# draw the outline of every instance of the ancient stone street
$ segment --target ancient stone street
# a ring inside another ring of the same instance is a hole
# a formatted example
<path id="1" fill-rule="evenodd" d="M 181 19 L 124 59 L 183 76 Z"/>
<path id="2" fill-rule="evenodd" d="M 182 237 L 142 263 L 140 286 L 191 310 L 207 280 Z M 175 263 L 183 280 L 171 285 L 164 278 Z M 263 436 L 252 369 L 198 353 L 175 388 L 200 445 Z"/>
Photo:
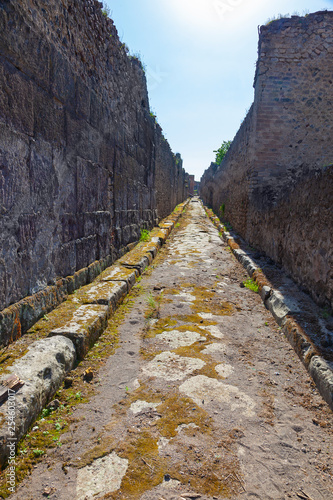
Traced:
<path id="1" fill-rule="evenodd" d="M 21 457 L 35 437 L 42 455 L 11 498 L 30 500 L 49 498 L 53 500 L 132 499 L 150 500 L 213 499 L 246 499 L 277 500 L 298 499 L 327 500 L 333 497 L 332 466 L 332 413 L 322 399 L 302 364 L 258 294 L 242 285 L 248 276 L 207 216 L 199 200 L 194 197 L 152 265 L 137 281 L 128 297 L 109 321 L 109 326 L 86 357 L 71 374 L 56 396 L 62 404 L 51 413 L 62 432 L 55 439 L 57 446 L 43 448 L 42 437 L 50 433 L 47 427 L 48 414 L 34 426 L 20 448 Z M 92 368 L 93 378 L 86 376 Z"/>

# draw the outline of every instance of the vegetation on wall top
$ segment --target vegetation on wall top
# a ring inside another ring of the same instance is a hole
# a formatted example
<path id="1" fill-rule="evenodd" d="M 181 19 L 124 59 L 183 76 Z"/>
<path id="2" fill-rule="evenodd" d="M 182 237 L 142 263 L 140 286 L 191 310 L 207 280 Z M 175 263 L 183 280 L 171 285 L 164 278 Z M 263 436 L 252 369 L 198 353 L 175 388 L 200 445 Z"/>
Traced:
<path id="1" fill-rule="evenodd" d="M 220 165 L 230 147 L 232 142 L 231 140 L 227 141 L 223 141 L 223 142 L 221 146 L 218 150 L 214 150 L 215 154 L 216 152 L 216 157 L 215 162 L 219 165 Z"/>

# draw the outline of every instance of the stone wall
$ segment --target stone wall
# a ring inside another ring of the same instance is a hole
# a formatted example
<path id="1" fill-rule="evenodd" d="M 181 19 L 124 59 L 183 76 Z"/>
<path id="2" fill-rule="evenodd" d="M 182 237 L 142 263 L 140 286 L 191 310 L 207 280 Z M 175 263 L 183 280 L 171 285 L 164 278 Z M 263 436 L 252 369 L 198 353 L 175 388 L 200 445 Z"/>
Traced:
<path id="1" fill-rule="evenodd" d="M 157 219 L 171 212 L 175 205 L 186 199 L 185 173 L 175 158 L 150 112 L 144 71 L 140 62 L 126 53 L 126 46 L 120 43 L 114 23 L 102 15 L 100 3 L 94 0 L 3 0 L 0 5 L 0 310 L 26 296 L 44 290 L 47 285 L 54 286 L 58 278 L 71 275 L 97 261 L 102 269 L 111 263 L 121 248 L 138 239 L 142 228 L 152 228 Z"/>
<path id="2" fill-rule="evenodd" d="M 203 199 L 217 211 L 224 204 L 224 216 L 247 241 L 285 267 L 299 283 L 305 287 L 320 304 L 333 304 L 333 220 L 332 213 L 333 191 L 332 177 L 333 145 L 331 138 L 333 133 L 333 12 L 319 12 L 303 17 L 294 16 L 290 19 L 278 20 L 260 28 L 259 53 L 254 85 L 255 91 L 254 103 L 233 142 L 230 150 L 220 166 L 213 165 L 205 173 L 201 181 L 201 192 Z"/>
<path id="3" fill-rule="evenodd" d="M 156 171 L 155 184 L 157 193 L 159 193 L 158 202 L 158 212 L 160 216 L 165 217 L 170 214 L 170 206 L 174 207 L 179 203 L 178 200 L 184 200 L 188 195 L 188 185 L 187 181 L 188 177 L 183 168 L 183 163 L 179 154 L 174 155 L 170 155 L 170 148 L 168 142 L 164 137 L 160 126 L 156 123 L 155 129 L 156 135 L 156 155 L 155 159 Z"/>

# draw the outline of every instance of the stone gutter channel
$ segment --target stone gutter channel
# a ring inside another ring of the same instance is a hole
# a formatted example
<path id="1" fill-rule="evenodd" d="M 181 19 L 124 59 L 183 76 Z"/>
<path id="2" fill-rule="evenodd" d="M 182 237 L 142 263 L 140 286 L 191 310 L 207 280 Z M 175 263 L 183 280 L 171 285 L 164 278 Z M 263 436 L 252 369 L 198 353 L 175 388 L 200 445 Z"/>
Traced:
<path id="1" fill-rule="evenodd" d="M 49 317 L 68 318 L 61 325 L 51 331 L 48 337 L 34 342 L 28 347 L 28 352 L 8 368 L 0 383 L 14 374 L 25 383 L 17 392 L 8 390 L 9 399 L 0 405 L 0 467 L 4 466 L 15 449 L 18 441 L 23 437 L 42 410 L 61 386 L 68 372 L 72 370 L 76 362 L 81 361 L 106 328 L 112 315 L 136 282 L 137 277 L 149 266 L 170 234 L 189 201 L 179 204 L 175 211 L 150 232 L 150 241 L 141 242 L 102 273 L 91 284 L 82 287 L 48 315 Z"/>
<path id="2" fill-rule="evenodd" d="M 291 293 L 282 292 L 273 288 L 262 271 L 245 251 L 241 249 L 237 242 L 238 238 L 237 235 L 228 232 L 214 212 L 206 207 L 204 207 L 207 214 L 212 222 L 219 231 L 223 239 L 228 245 L 236 258 L 243 266 L 249 275 L 258 286 L 261 298 L 265 306 L 271 313 L 307 370 L 314 381 L 321 395 L 333 411 L 333 363 L 324 359 L 317 347 L 300 325 L 293 319 L 293 314 L 297 309 L 297 303 L 293 298 Z"/>

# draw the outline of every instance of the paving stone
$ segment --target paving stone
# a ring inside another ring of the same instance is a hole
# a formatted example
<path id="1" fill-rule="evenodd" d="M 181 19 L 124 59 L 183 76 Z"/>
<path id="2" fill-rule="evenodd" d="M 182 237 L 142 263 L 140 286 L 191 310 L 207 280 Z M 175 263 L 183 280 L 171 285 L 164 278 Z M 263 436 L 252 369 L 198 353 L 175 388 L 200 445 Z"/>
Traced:
<path id="1" fill-rule="evenodd" d="M 140 275 L 148 266 L 149 264 L 149 259 L 145 251 L 142 251 L 139 247 L 128 254 L 127 254 L 118 261 L 121 265 L 130 269 L 137 269 Z"/>
<path id="2" fill-rule="evenodd" d="M 77 491 L 77 500 L 93 500 L 98 494 L 106 490 L 109 494 L 119 489 L 121 484 L 122 479 L 126 473 L 128 466 L 128 460 L 118 457 L 115 452 L 111 454 L 94 461 L 92 465 L 87 466 L 78 470 Z"/>
<path id="3" fill-rule="evenodd" d="M 290 313 L 290 309 L 286 304 L 283 295 L 277 291 L 273 291 L 271 295 L 266 302 L 266 306 L 271 312 L 279 325 L 283 325 L 285 321 L 286 316 Z"/>
<path id="4" fill-rule="evenodd" d="M 333 363 L 329 362 L 318 356 L 313 356 L 310 363 L 309 368 L 309 372 L 319 389 L 322 395 L 331 408 L 333 408 Z"/>

